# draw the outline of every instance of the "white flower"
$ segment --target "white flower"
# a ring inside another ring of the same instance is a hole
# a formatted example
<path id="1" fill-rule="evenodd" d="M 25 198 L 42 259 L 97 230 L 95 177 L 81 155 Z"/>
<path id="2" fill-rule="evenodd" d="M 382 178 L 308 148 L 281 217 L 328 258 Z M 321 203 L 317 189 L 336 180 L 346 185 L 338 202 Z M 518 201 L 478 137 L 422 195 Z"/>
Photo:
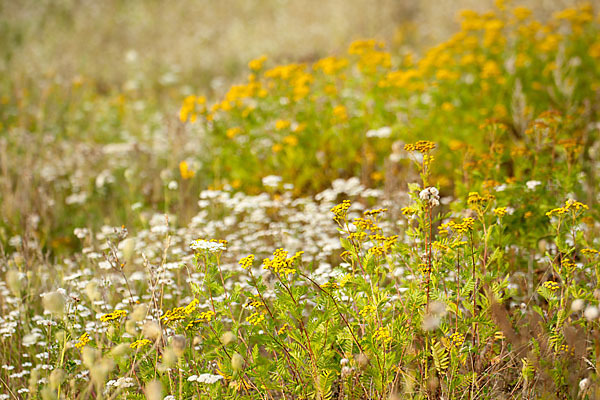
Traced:
<path id="1" fill-rule="evenodd" d="M 600 314 L 600 312 L 598 308 L 594 306 L 589 306 L 585 309 L 584 314 L 584 316 L 587 320 L 591 321 L 597 319 Z"/>
<path id="2" fill-rule="evenodd" d="M 430 203 L 428 204 L 433 207 L 439 205 L 439 192 L 437 188 L 433 187 L 428 187 L 420 192 L 419 196 L 422 201 L 426 201 Z"/>
<path id="3" fill-rule="evenodd" d="M 190 247 L 194 250 L 201 250 L 210 252 L 214 253 L 226 250 L 226 248 L 223 243 L 208 241 L 202 239 L 198 239 L 190 242 Z"/>
<path id="4" fill-rule="evenodd" d="M 274 175 L 270 175 L 262 178 L 262 182 L 264 186 L 269 187 L 274 187 L 274 188 L 278 187 L 282 180 L 283 179 L 279 176 Z"/>
<path id="5" fill-rule="evenodd" d="M 217 382 L 222 379 L 223 379 L 223 376 L 219 375 L 213 375 L 208 373 L 204 373 L 204 374 L 199 375 L 196 381 L 200 383 L 212 384 Z"/>
<path id="6" fill-rule="evenodd" d="M 528 189 L 529 190 L 535 190 L 536 187 L 540 185 L 541 185 L 542 182 L 535 180 L 531 180 L 527 182 L 526 181 L 526 186 Z"/>
<path id="7" fill-rule="evenodd" d="M 387 138 L 391 135 L 392 131 L 392 129 L 391 128 L 386 126 L 375 130 L 371 130 L 367 131 L 366 136 L 366 137 L 370 138 L 374 137 L 381 138 Z"/>
<path id="8" fill-rule="evenodd" d="M 572 302 L 571 307 L 571 309 L 573 312 L 577 312 L 582 310 L 583 309 L 585 305 L 585 301 L 582 299 L 576 299 Z"/>
<path id="9" fill-rule="evenodd" d="M 171 190 L 177 190 L 178 188 L 178 182 L 174 180 L 173 180 L 168 183 L 168 189 Z"/>

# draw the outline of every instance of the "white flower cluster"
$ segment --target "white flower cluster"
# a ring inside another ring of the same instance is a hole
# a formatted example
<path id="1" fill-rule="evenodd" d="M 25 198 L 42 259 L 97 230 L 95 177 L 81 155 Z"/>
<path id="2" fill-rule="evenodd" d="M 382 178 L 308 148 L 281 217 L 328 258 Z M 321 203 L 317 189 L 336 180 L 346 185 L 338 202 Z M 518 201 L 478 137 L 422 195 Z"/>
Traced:
<path id="1" fill-rule="evenodd" d="M 391 128 L 386 126 L 378 129 L 372 129 L 368 131 L 367 130 L 366 137 L 371 138 L 375 137 L 378 138 L 388 138 L 391 134 L 392 133 L 392 129 Z"/>
<path id="2" fill-rule="evenodd" d="M 188 380 L 186 381 L 193 382 L 211 384 L 215 383 L 224 378 L 220 375 L 215 375 L 207 373 L 203 373 L 205 374 L 196 375 L 192 375 L 186 379 Z"/>
<path id="3" fill-rule="evenodd" d="M 194 250 L 207 251 L 213 253 L 215 253 L 226 250 L 226 248 L 224 244 L 217 242 L 207 241 L 202 239 L 198 239 L 190 242 L 190 248 Z"/>
<path id="4" fill-rule="evenodd" d="M 440 204 L 439 200 L 440 198 L 438 189 L 434 187 L 429 187 L 427 188 L 426 188 L 420 192 L 419 197 L 422 201 L 427 201 L 431 207 L 437 206 Z"/>
<path id="5" fill-rule="evenodd" d="M 264 186 L 268 187 L 277 188 L 281 182 L 282 181 L 282 177 L 274 175 L 270 175 L 262 178 L 262 182 Z"/>
<path id="6" fill-rule="evenodd" d="M 122 377 L 116 380 L 109 380 L 106 384 L 107 389 L 113 386 L 116 388 L 126 388 L 133 387 L 135 386 L 135 382 L 133 378 L 127 377 Z"/>

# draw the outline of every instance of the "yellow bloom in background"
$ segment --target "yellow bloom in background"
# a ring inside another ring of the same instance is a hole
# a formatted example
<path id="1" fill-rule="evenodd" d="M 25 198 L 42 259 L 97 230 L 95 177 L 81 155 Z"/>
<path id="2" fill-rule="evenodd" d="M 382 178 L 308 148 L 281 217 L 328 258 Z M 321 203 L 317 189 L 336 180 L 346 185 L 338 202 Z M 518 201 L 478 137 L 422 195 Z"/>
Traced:
<path id="1" fill-rule="evenodd" d="M 284 136 L 283 141 L 284 143 L 292 147 L 297 145 L 298 143 L 298 138 L 294 135 L 289 135 L 285 137 Z"/>
<path id="2" fill-rule="evenodd" d="M 226 136 L 230 139 L 232 139 L 238 135 L 242 132 L 242 128 L 238 127 L 231 127 L 233 128 L 229 128 L 226 132 Z"/>
<path id="3" fill-rule="evenodd" d="M 291 122 L 290 120 L 286 120 L 280 119 L 275 122 L 275 129 L 277 130 L 281 130 L 286 129 L 291 126 Z"/>
<path id="4" fill-rule="evenodd" d="M 181 161 L 179 165 L 180 174 L 182 178 L 182 179 L 187 180 L 195 176 L 195 171 L 191 170 L 188 165 L 189 164 L 185 161 Z"/>
<path id="5" fill-rule="evenodd" d="M 343 122 L 347 120 L 348 119 L 348 115 L 346 107 L 342 105 L 337 105 L 339 106 L 334 107 L 333 112 L 334 117 L 337 122 Z"/>
<path id="6" fill-rule="evenodd" d="M 531 9 L 530 9 L 526 7 L 521 6 L 513 8 L 513 12 L 514 16 L 520 21 L 523 21 L 530 17 L 532 13 Z"/>
<path id="7" fill-rule="evenodd" d="M 263 65 L 266 61 L 267 59 L 267 55 L 263 55 L 251 61 L 248 64 L 248 66 L 251 70 L 256 71 L 262 69 Z"/>

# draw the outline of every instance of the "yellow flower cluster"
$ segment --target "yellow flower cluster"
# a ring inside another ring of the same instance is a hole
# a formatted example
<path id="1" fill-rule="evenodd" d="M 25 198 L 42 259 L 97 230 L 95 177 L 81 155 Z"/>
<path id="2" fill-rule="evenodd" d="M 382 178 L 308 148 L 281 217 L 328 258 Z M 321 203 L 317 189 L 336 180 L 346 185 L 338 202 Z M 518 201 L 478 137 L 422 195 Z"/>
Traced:
<path id="1" fill-rule="evenodd" d="M 404 149 L 405 150 L 411 152 L 416 151 L 423 154 L 427 153 L 434 149 L 435 149 L 436 146 L 434 142 L 428 141 L 418 141 L 418 142 L 411 144 L 405 144 Z"/>
<path id="2" fill-rule="evenodd" d="M 179 115 L 181 122 L 187 122 L 188 120 L 193 123 L 197 120 L 198 114 L 205 111 L 206 98 L 204 96 L 200 96 L 190 95 L 185 98 L 181 107 Z M 198 107 L 201 110 L 197 110 Z"/>
<path id="3" fill-rule="evenodd" d="M 459 347 L 463 344 L 465 340 L 465 336 L 463 334 L 456 332 L 451 335 L 450 334 L 450 339 L 453 346 Z"/>
<path id="4" fill-rule="evenodd" d="M 493 211 L 494 215 L 495 215 L 499 218 L 500 218 L 504 217 L 507 213 L 507 207 L 498 207 L 500 208 L 495 208 Z"/>
<path id="5" fill-rule="evenodd" d="M 367 318 L 376 312 L 376 308 L 375 306 L 371 304 L 367 304 L 367 305 L 363 307 L 361 311 L 359 313 L 363 318 Z"/>
<path id="6" fill-rule="evenodd" d="M 457 223 L 453 221 L 447 223 L 441 224 L 438 228 L 440 235 L 449 235 L 449 229 L 459 234 L 463 234 L 473 230 L 474 224 L 474 219 L 472 218 L 468 217 L 463 219 L 461 223 Z"/>
<path id="7" fill-rule="evenodd" d="M 366 216 L 374 216 L 388 211 L 388 209 L 386 208 L 377 208 L 379 209 L 368 210 L 363 213 Z"/>
<path id="8" fill-rule="evenodd" d="M 328 290 L 334 290 L 339 289 L 339 285 L 336 282 L 330 281 L 321 285 L 321 288 Z"/>
<path id="9" fill-rule="evenodd" d="M 401 209 L 403 215 L 408 216 L 410 216 L 415 214 L 419 211 L 417 209 L 409 206 L 406 206 Z"/>
<path id="10" fill-rule="evenodd" d="M 567 213 L 570 211 L 575 213 L 581 210 L 587 210 L 588 206 L 580 202 L 576 201 L 572 199 L 570 199 L 565 202 L 565 206 L 553 209 L 545 214 L 547 217 L 551 217 L 555 215 L 562 215 Z"/>
<path id="11" fill-rule="evenodd" d="M 169 310 L 160 318 L 167 324 L 185 319 L 188 316 L 194 311 L 199 303 L 198 299 L 193 299 L 188 305 L 180 307 L 173 308 L 172 310 Z"/>
<path id="12" fill-rule="evenodd" d="M 379 342 L 384 345 L 390 343 L 392 340 L 391 335 L 387 327 L 379 327 L 374 333 L 373 337 L 375 341 Z"/>
<path id="13" fill-rule="evenodd" d="M 236 126 L 228 129 L 227 128 L 226 135 L 229 139 L 232 139 L 242 133 L 242 128 L 238 126 Z"/>
<path id="14" fill-rule="evenodd" d="M 349 234 L 348 238 L 352 241 L 362 242 L 366 237 L 367 236 L 366 232 L 358 231 L 360 232 L 353 232 Z"/>
<path id="15" fill-rule="evenodd" d="M 369 73 L 375 72 L 378 67 L 387 68 L 391 68 L 391 57 L 390 53 L 383 51 L 384 43 L 374 39 L 356 40 L 348 47 L 348 53 L 359 57 L 358 64 L 359 69 L 364 72 Z"/>
<path id="16" fill-rule="evenodd" d="M 358 217 L 353 219 L 353 223 L 358 229 L 363 230 L 373 230 L 371 229 L 375 223 L 371 220 Z"/>
<path id="17" fill-rule="evenodd" d="M 99 319 L 103 322 L 112 322 L 117 320 L 127 315 L 127 311 L 123 310 L 115 310 L 115 311 L 105 314 Z"/>
<path id="18" fill-rule="evenodd" d="M 241 259 L 238 263 L 242 268 L 246 270 L 252 267 L 255 257 L 253 254 L 251 254 Z"/>
<path id="19" fill-rule="evenodd" d="M 180 174 L 183 180 L 187 180 L 195 176 L 195 171 L 189 168 L 188 163 L 185 161 L 181 161 L 179 165 Z"/>
<path id="20" fill-rule="evenodd" d="M 79 338 L 78 343 L 75 344 L 75 347 L 79 349 L 83 348 L 86 345 L 91 341 L 90 337 L 88 333 L 83 333 Z"/>
<path id="21" fill-rule="evenodd" d="M 334 219 L 336 222 L 340 222 L 346 219 L 347 212 L 351 205 L 351 202 L 348 200 L 344 200 L 343 202 L 335 206 L 331 209 L 331 211 L 334 215 Z"/>
<path id="22" fill-rule="evenodd" d="M 470 192 L 468 196 L 467 202 L 471 209 L 479 209 L 484 208 L 487 204 L 487 203 L 495 198 L 493 195 L 489 194 L 480 195 L 478 192 Z"/>
<path id="23" fill-rule="evenodd" d="M 432 270 L 430 265 L 423 263 L 421 263 L 418 265 L 419 269 L 423 275 L 428 275 L 431 271 Z"/>
<path id="24" fill-rule="evenodd" d="M 568 345 L 567 344 L 563 344 L 559 346 L 558 345 L 557 352 L 560 353 L 564 353 L 574 355 L 574 348 L 572 348 Z"/>
<path id="25" fill-rule="evenodd" d="M 542 284 L 542 286 L 545 288 L 553 292 L 559 289 L 560 287 L 560 286 L 557 282 L 553 281 L 547 281 Z"/>
<path id="26" fill-rule="evenodd" d="M 344 122 L 348 120 L 348 113 L 346 107 L 342 105 L 338 105 L 333 108 L 332 113 L 333 111 L 333 119 L 334 123 L 340 123 Z"/>
<path id="27" fill-rule="evenodd" d="M 258 312 L 255 312 L 246 318 L 246 321 L 255 326 L 261 323 L 265 318 L 264 314 L 262 312 L 256 311 Z"/>
<path id="28" fill-rule="evenodd" d="M 133 349 L 138 349 L 147 345 L 151 344 L 151 341 L 147 339 L 141 339 L 135 341 L 130 344 L 130 348 Z"/>
<path id="29" fill-rule="evenodd" d="M 314 71 L 321 71 L 327 75 L 334 75 L 346 67 L 349 63 L 347 59 L 331 56 L 318 60 L 313 66 Z"/>
<path id="30" fill-rule="evenodd" d="M 292 97 L 294 101 L 299 101 L 308 95 L 310 91 L 310 86 L 314 80 L 314 78 L 310 73 L 306 72 L 306 65 L 302 64 L 290 64 L 286 65 L 277 66 L 265 72 L 265 77 L 273 80 L 273 85 L 275 81 L 285 81 L 283 83 L 287 87 L 291 86 L 292 90 Z"/>
<path id="31" fill-rule="evenodd" d="M 273 259 L 263 259 L 263 269 L 271 270 L 276 274 L 285 276 L 290 275 L 296 272 L 296 271 L 293 267 L 296 261 L 301 257 L 304 252 L 302 251 L 297 252 L 293 257 L 287 258 L 288 252 L 280 248 L 276 250 L 273 254 Z"/>
<path id="32" fill-rule="evenodd" d="M 252 60 L 248 63 L 248 67 L 253 71 L 257 71 L 262 69 L 263 65 L 267 60 L 267 56 L 263 55 L 253 60 Z"/>
<path id="33" fill-rule="evenodd" d="M 201 312 L 198 318 L 196 319 L 191 321 L 187 324 L 185 329 L 188 330 L 196 328 L 201 324 L 207 322 L 209 322 L 214 318 L 215 314 L 214 312 L 209 310 L 205 312 Z"/>
<path id="34" fill-rule="evenodd" d="M 600 254 L 600 253 L 598 250 L 587 248 L 581 250 L 581 253 L 586 256 L 589 257 Z"/>

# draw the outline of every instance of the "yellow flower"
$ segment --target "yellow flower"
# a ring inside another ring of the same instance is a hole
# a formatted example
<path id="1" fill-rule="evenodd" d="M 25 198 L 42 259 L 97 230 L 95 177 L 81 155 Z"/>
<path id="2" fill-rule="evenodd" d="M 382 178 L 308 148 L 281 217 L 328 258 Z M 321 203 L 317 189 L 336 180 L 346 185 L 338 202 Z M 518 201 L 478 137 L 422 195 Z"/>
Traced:
<path id="1" fill-rule="evenodd" d="M 248 66 L 251 70 L 256 71 L 262 69 L 263 65 L 267 59 L 267 55 L 264 55 L 252 60 L 248 63 Z"/>
<path id="2" fill-rule="evenodd" d="M 453 346 L 460 347 L 464 343 L 465 337 L 463 334 L 456 332 L 457 333 L 453 333 L 450 337 L 451 342 Z"/>
<path id="3" fill-rule="evenodd" d="M 243 258 L 239 261 L 239 265 L 244 269 L 246 270 L 250 268 L 251 268 L 255 258 L 253 254 L 251 254 Z"/>
<path id="4" fill-rule="evenodd" d="M 195 171 L 191 170 L 188 165 L 189 164 L 185 161 L 181 161 L 179 165 L 180 174 L 182 178 L 182 179 L 187 180 L 191 178 L 195 175 Z"/>
<path id="5" fill-rule="evenodd" d="M 88 343 L 91 341 L 90 337 L 88 333 L 83 333 L 79 338 L 79 340 L 77 344 L 75 344 L 75 347 L 79 349 L 83 348 Z"/>
<path id="6" fill-rule="evenodd" d="M 339 106 L 334 107 L 333 112 L 334 117 L 337 122 L 343 122 L 347 120 L 348 119 L 348 115 L 346 107 L 342 105 L 337 105 Z"/>
<path id="7" fill-rule="evenodd" d="M 391 335 L 389 331 L 386 327 L 379 327 L 375 332 L 373 336 L 375 340 L 379 342 L 384 345 L 390 343 L 392 340 Z"/>
<path id="8" fill-rule="evenodd" d="M 138 349 L 145 346 L 152 343 L 151 342 L 151 341 L 147 339 L 139 339 L 141 340 L 137 340 L 130 344 L 130 348 L 133 349 Z"/>
<path id="9" fill-rule="evenodd" d="M 283 142 L 292 147 L 297 145 L 298 143 L 298 139 L 296 136 L 292 135 L 288 135 L 283 138 Z"/>
<path id="10" fill-rule="evenodd" d="M 331 209 L 331 212 L 334 213 L 334 220 L 339 221 L 340 221 L 346 218 L 347 212 L 351 205 L 351 202 L 348 200 L 344 200 L 343 202 L 335 206 Z"/>
<path id="11" fill-rule="evenodd" d="M 500 207 L 493 210 L 494 214 L 498 217 L 501 218 L 505 216 L 507 212 L 507 207 Z"/>
<path id="12" fill-rule="evenodd" d="M 430 141 L 419 141 L 413 144 L 406 144 L 404 147 L 405 150 L 411 152 L 416 151 L 420 153 L 427 153 L 432 150 L 436 147 L 435 143 Z"/>
<path id="13" fill-rule="evenodd" d="M 123 310 L 115 310 L 115 311 L 105 314 L 99 319 L 103 322 L 112 322 L 117 320 L 127 315 L 127 311 Z"/>
<path id="14" fill-rule="evenodd" d="M 246 318 L 246 321 L 255 326 L 261 323 L 265 318 L 264 314 L 261 312 L 255 312 Z"/>
<path id="15" fill-rule="evenodd" d="M 238 127 L 231 127 L 233 128 L 229 128 L 226 132 L 226 136 L 230 139 L 232 139 L 238 135 L 242 132 L 242 128 Z"/>
<path id="16" fill-rule="evenodd" d="M 551 281 L 547 281 L 542 284 L 542 286 L 545 288 L 553 292 L 559 289 L 560 287 L 560 286 L 557 282 Z"/>
<path id="17" fill-rule="evenodd" d="M 513 9 L 513 13 L 518 20 L 522 21 L 528 18 L 532 13 L 531 9 L 527 8 L 528 7 L 518 6 L 520 7 L 516 7 Z"/>
<path id="18" fill-rule="evenodd" d="M 282 130 L 287 128 L 290 127 L 292 121 L 280 119 L 275 122 L 275 129 L 278 130 Z"/>

